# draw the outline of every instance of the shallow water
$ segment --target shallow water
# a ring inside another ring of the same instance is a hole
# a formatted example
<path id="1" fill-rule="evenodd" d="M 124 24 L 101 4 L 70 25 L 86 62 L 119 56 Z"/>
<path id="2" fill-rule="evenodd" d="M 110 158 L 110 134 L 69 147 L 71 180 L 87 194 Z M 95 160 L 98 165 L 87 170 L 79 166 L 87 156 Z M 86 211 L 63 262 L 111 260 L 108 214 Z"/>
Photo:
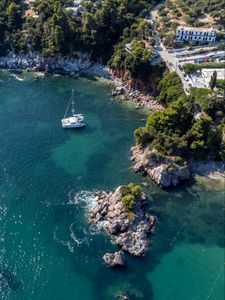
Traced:
<path id="1" fill-rule="evenodd" d="M 158 217 L 158 221 L 155 233 L 152 237 L 152 251 L 144 258 L 128 258 L 127 268 L 120 270 L 108 269 L 102 262 L 102 256 L 105 252 L 116 248 L 110 242 L 109 238 L 98 228 L 91 227 L 86 223 L 85 206 L 93 201 L 91 191 L 99 189 L 108 190 L 131 181 L 139 183 L 144 180 L 130 170 L 129 148 L 133 143 L 133 130 L 143 124 L 143 114 L 131 108 L 111 101 L 110 90 L 104 83 L 83 78 L 75 79 L 67 77 L 35 80 L 29 75 L 21 75 L 27 79 L 21 82 L 7 73 L 1 73 L 0 78 L 0 218 L 0 286 L 1 299 L 34 300 L 88 299 L 99 300 L 114 299 L 115 295 L 129 291 L 130 299 L 163 300 L 177 299 L 188 300 L 207 299 L 220 300 L 224 299 L 224 191 L 210 189 L 211 184 L 192 182 L 170 191 L 163 191 L 151 183 L 145 190 L 150 199 L 150 211 Z M 63 130 L 60 126 L 60 120 L 65 111 L 72 87 L 75 91 L 77 109 L 85 114 L 87 121 L 87 127 L 80 130 Z"/>

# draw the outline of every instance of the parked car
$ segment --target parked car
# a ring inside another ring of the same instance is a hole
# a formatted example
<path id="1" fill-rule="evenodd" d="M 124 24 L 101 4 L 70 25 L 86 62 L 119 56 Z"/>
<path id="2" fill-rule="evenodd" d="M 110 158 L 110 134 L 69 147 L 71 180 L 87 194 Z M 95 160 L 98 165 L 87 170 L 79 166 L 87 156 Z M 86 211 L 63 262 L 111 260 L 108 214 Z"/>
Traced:
<path id="1" fill-rule="evenodd" d="M 207 56 L 204 60 L 205 62 L 209 62 L 209 58 Z"/>

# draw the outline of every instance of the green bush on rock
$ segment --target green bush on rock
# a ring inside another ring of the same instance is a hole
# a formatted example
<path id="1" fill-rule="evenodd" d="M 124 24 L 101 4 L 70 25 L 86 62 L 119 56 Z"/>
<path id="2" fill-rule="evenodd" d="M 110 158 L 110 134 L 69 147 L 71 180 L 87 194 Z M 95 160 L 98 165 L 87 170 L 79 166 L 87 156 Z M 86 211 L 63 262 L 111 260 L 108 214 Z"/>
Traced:
<path id="1" fill-rule="evenodd" d="M 141 190 L 140 186 L 136 185 L 132 183 L 130 183 L 130 184 L 122 186 L 121 185 L 120 191 L 122 195 L 122 198 L 123 206 L 126 212 L 134 212 L 136 205 L 136 196 L 137 198 L 139 194 L 140 196 Z"/>

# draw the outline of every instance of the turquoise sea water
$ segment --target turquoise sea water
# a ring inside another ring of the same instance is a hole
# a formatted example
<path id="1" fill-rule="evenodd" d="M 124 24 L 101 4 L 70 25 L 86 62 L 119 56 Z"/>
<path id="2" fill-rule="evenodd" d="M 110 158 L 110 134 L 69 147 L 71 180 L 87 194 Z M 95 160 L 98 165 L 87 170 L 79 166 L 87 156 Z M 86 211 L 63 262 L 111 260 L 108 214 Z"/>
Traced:
<path id="1" fill-rule="evenodd" d="M 163 191 L 150 182 L 145 191 L 149 197 L 149 209 L 158 219 L 155 233 L 152 237 L 151 251 L 145 258 L 136 258 L 128 257 L 128 266 L 120 270 L 109 269 L 102 263 L 102 254 L 117 248 L 110 243 L 109 238 L 97 228 L 91 227 L 86 222 L 85 205 L 91 202 L 93 190 L 102 189 L 108 190 L 131 181 L 141 183 L 144 179 L 130 170 L 129 149 L 133 142 L 133 132 L 135 128 L 142 125 L 144 116 L 136 110 L 111 101 L 110 89 L 101 82 L 82 78 L 76 79 L 66 77 L 35 80 L 27 74 L 25 81 L 19 81 L 6 73 L 0 73 L 0 276 L 0 299 L 33 300 L 68 300 L 72 299 L 93 300 L 115 299 L 116 295 L 128 292 L 131 299 L 156 300 L 224 300 L 224 190 L 220 185 L 217 189 L 214 182 L 198 183 L 193 180 L 187 184 L 168 191 Z M 65 111 L 72 87 L 74 87 L 78 110 L 86 115 L 88 126 L 81 130 L 63 130 L 60 126 L 60 120 Z"/>

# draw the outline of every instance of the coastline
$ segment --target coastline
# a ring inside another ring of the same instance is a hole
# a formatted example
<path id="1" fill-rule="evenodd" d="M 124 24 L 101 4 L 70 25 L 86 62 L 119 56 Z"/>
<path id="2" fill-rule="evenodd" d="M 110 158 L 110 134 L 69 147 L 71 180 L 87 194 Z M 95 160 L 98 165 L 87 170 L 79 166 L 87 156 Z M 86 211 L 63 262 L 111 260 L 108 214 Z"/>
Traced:
<path id="1" fill-rule="evenodd" d="M 203 177 L 208 180 L 212 182 L 218 182 L 224 189 L 225 179 L 225 164 L 222 160 L 221 162 L 210 159 L 203 161 L 196 161 L 192 160 L 186 161 L 181 158 L 177 162 L 176 157 L 170 156 L 166 156 L 162 158 L 160 155 L 158 157 L 157 151 L 149 151 L 148 147 L 142 148 L 136 145 L 136 146 L 130 148 L 131 152 L 131 161 L 133 161 L 132 169 L 137 173 L 147 177 L 153 181 L 159 186 L 163 188 L 169 188 L 177 185 L 184 181 L 188 180 L 192 177 Z"/>
<path id="2" fill-rule="evenodd" d="M 142 107 L 147 109 L 150 111 L 160 111 L 164 109 L 163 105 L 158 102 L 154 97 L 148 94 L 147 94 L 143 91 L 137 89 L 133 89 L 128 82 L 124 81 L 123 82 L 120 78 L 113 76 L 110 71 L 110 73 L 112 76 L 112 86 L 113 88 L 112 95 L 123 101 L 131 101 L 136 104 L 136 108 L 140 108 Z"/>
<path id="3" fill-rule="evenodd" d="M 112 95 L 119 101 L 130 101 L 135 104 L 135 108 L 144 108 L 150 111 L 159 111 L 165 108 L 160 104 L 151 96 L 146 94 L 142 91 L 133 89 L 128 82 L 123 81 L 119 78 L 114 76 L 112 71 L 102 64 L 93 62 L 86 56 L 63 57 L 60 55 L 45 58 L 41 55 L 37 53 L 31 53 L 22 55 L 18 55 L 10 53 L 10 54 L 4 57 L 0 57 L 0 70 L 6 70 L 17 73 L 24 71 L 29 72 L 34 72 L 36 79 L 40 78 L 46 75 L 51 75 L 55 76 L 66 75 L 76 76 L 81 75 L 94 77 L 104 81 L 112 87 Z M 222 163 L 218 163 L 214 161 L 202 162 L 198 162 L 190 161 L 190 171 L 192 175 L 197 175 L 206 177 L 210 179 L 215 179 L 224 182 L 225 178 L 225 165 Z M 22 80 L 16 74 L 15 76 L 18 80 Z"/>
<path id="4" fill-rule="evenodd" d="M 37 79 L 47 75 L 59 76 L 60 75 L 72 75 L 70 76 L 84 75 L 94 77 L 100 79 L 104 79 L 112 88 L 112 94 L 118 101 L 130 101 L 135 104 L 135 108 L 144 108 L 150 111 L 158 111 L 165 108 L 153 97 L 140 90 L 131 88 L 130 84 L 115 76 L 111 70 L 102 64 L 91 61 L 87 56 L 62 57 L 60 54 L 53 57 L 43 57 L 40 53 L 18 54 L 11 53 L 4 57 L 0 57 L 0 70 L 4 70 L 13 71 L 17 73 L 24 71 L 31 72 L 35 72 Z"/>
<path id="5" fill-rule="evenodd" d="M 223 162 L 218 162 L 210 160 L 209 161 L 203 162 L 196 162 L 190 161 L 189 164 L 190 170 L 193 175 L 196 176 L 204 177 L 210 180 L 218 181 L 223 184 L 225 185 L 225 163 Z"/>

